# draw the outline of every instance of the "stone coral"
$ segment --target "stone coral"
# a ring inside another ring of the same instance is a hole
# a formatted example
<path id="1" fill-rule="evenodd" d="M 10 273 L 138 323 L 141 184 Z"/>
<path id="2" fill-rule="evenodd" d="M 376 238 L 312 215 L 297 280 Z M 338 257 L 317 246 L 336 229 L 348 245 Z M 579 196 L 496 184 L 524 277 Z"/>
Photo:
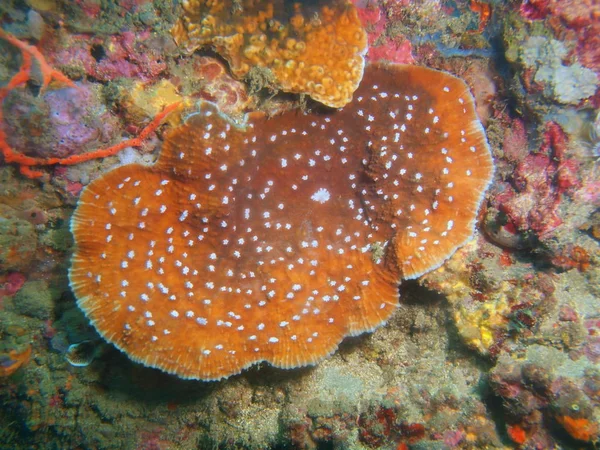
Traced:
<path id="1" fill-rule="evenodd" d="M 247 76 L 253 68 L 265 69 L 272 75 L 276 87 L 288 92 L 306 94 L 330 107 L 341 107 L 350 101 L 363 76 L 367 37 L 352 3 L 347 0 L 329 0 L 322 2 L 320 7 L 295 3 L 290 7 L 282 0 L 253 0 L 235 1 L 187 0 L 182 3 L 184 12 L 183 16 L 173 28 L 172 33 L 177 43 L 190 52 L 202 47 L 212 47 L 229 62 L 233 74 L 239 78 Z"/>
<path id="2" fill-rule="evenodd" d="M 224 378 L 264 359 L 277 367 L 290 368 L 313 364 L 333 352 L 344 337 L 370 331 L 386 322 L 397 306 L 400 278 L 414 278 L 438 266 L 471 237 L 479 204 L 494 171 L 490 152 L 466 85 L 450 75 L 415 66 L 382 66 L 369 69 L 353 103 L 341 110 L 314 117 L 292 111 L 269 120 L 261 115 L 250 115 L 244 131 L 233 126 L 210 104 L 167 137 L 159 162 L 152 168 L 136 165 L 124 166 L 91 183 L 81 196 L 72 224 L 76 245 L 70 277 L 79 304 L 101 334 L 135 360 L 187 378 L 210 380 Z"/>

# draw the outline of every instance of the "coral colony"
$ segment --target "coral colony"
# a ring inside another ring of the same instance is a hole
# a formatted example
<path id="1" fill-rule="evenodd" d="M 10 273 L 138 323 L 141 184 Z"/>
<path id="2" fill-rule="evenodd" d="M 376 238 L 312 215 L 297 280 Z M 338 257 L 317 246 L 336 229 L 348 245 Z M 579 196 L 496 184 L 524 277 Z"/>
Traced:
<path id="1" fill-rule="evenodd" d="M 189 51 L 210 45 L 229 62 L 232 73 L 239 78 L 247 76 L 252 69 L 267 70 L 275 87 L 288 92 L 303 93 L 331 107 L 340 107 L 349 102 L 362 77 L 365 64 L 364 58 L 367 48 L 367 36 L 353 4 L 348 0 L 325 0 L 311 4 L 294 3 L 292 7 L 283 0 L 253 0 L 233 1 L 187 0 L 182 2 L 184 14 L 172 31 L 174 39 Z"/>
<path id="2" fill-rule="evenodd" d="M 309 95 L 327 105 L 343 108 L 318 114 L 291 111 L 269 118 L 261 113 L 248 113 L 242 126 L 234 124 L 214 104 L 206 102 L 185 124 L 168 132 L 159 161 L 152 167 L 131 164 L 120 167 L 91 182 L 81 195 L 71 224 L 76 244 L 70 274 L 71 286 L 81 307 L 101 335 L 135 360 L 185 378 L 215 380 L 231 376 L 262 360 L 283 369 L 310 365 L 333 353 L 344 337 L 371 331 L 387 321 L 398 305 L 398 287 L 402 279 L 415 278 L 439 266 L 472 236 L 478 208 L 494 171 L 490 151 L 467 86 L 452 75 L 415 66 L 371 65 L 363 73 L 366 36 L 354 7 L 344 0 L 332 0 L 319 10 L 320 21 L 304 21 L 300 4 L 278 23 L 283 12 L 275 1 L 244 5 L 249 12 L 234 28 L 226 12 L 192 1 L 184 3 L 186 14 L 171 33 L 190 50 L 208 44 L 224 54 L 236 76 L 243 77 L 254 66 L 270 71 L 278 88 Z M 6 162 L 17 163 L 28 178 L 42 175 L 32 166 L 76 163 L 114 154 L 127 147 L 140 145 L 179 104 L 169 105 L 135 137 L 107 148 L 63 158 L 37 158 L 20 154 L 9 145 L 2 131 L 0 144 Z M 0 93 L 0 101 L 30 79 L 33 60 L 42 72 L 42 89 L 56 81 L 78 89 L 72 81 L 48 65 L 38 50 L 1 30 L 0 37 L 16 46 L 23 54 L 20 70 Z M 335 42 L 324 39 L 337 29 Z"/>
<path id="3" fill-rule="evenodd" d="M 71 226 L 77 244 L 69 277 L 80 306 L 101 334 L 136 361 L 187 378 L 211 380 L 225 378 L 261 361 L 286 369 L 315 363 L 333 352 L 344 337 L 370 331 L 386 322 L 397 307 L 400 279 L 415 278 L 437 267 L 472 236 L 478 208 L 493 171 L 490 151 L 466 84 L 451 75 L 416 66 L 369 66 L 352 102 L 341 109 L 317 115 L 292 111 L 270 118 L 256 113 L 248 115 L 243 129 L 235 126 L 211 104 L 203 103 L 201 111 L 167 135 L 159 161 L 152 167 L 133 165 L 121 166 L 91 183 L 82 193 Z"/>

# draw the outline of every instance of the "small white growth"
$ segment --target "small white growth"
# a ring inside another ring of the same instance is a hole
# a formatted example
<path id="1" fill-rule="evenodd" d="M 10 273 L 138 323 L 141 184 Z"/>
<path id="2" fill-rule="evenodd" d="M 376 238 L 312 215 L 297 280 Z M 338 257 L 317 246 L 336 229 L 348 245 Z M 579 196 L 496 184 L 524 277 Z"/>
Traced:
<path id="1" fill-rule="evenodd" d="M 311 199 L 322 204 L 330 200 L 331 196 L 330 193 L 327 189 L 321 188 L 311 196 Z"/>

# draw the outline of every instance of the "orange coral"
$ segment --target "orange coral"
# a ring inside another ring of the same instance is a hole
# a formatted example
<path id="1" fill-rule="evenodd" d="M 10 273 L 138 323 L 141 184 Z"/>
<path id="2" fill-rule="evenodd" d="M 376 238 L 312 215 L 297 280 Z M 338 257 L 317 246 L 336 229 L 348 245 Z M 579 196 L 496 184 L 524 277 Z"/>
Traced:
<path id="1" fill-rule="evenodd" d="M 591 259 L 589 253 L 585 248 L 576 245 L 568 247 L 562 249 L 560 254 L 557 255 L 552 258 L 552 263 L 558 267 L 567 270 L 574 268 L 577 268 L 580 272 L 584 272 L 588 270 L 591 264 Z"/>
<path id="2" fill-rule="evenodd" d="M 25 350 L 21 352 L 17 352 L 16 350 L 11 350 L 8 355 L 0 355 L 0 377 L 6 377 L 11 375 L 15 372 L 22 366 L 29 361 L 31 354 L 32 350 L 30 344 Z"/>
<path id="3" fill-rule="evenodd" d="M 474 12 L 480 15 L 479 21 L 478 32 L 482 32 L 488 24 L 491 18 L 492 12 L 492 6 L 488 3 L 482 1 L 472 0 L 470 2 L 470 9 Z"/>
<path id="4" fill-rule="evenodd" d="M 597 424 L 585 418 L 576 418 L 565 415 L 563 416 L 558 416 L 557 420 L 572 437 L 578 440 L 588 442 L 597 441 L 599 432 Z"/>
<path id="5" fill-rule="evenodd" d="M 128 147 L 139 147 L 160 124 L 166 116 L 179 107 L 179 104 L 171 104 L 160 113 L 134 138 L 122 141 L 115 145 L 104 149 L 100 149 L 80 155 L 76 155 L 65 158 L 37 158 L 24 155 L 11 148 L 7 141 L 6 133 L 0 128 L 0 149 L 6 163 L 17 163 L 21 173 L 30 178 L 36 178 L 42 176 L 42 172 L 32 169 L 33 166 L 48 165 L 74 165 L 82 162 L 113 155 Z M 22 61 L 19 71 L 13 76 L 6 86 L 0 88 L 0 123 L 2 123 L 4 114 L 2 108 L 3 102 L 12 90 L 28 82 L 31 78 L 32 58 L 37 62 L 42 75 L 42 89 L 47 88 L 53 80 L 73 87 L 77 87 L 72 81 L 63 74 L 50 66 L 37 48 L 21 41 L 10 34 L 0 29 L 0 37 L 16 47 L 21 51 Z"/>
<path id="6" fill-rule="evenodd" d="M 315 116 L 291 111 L 269 119 L 257 113 L 249 116 L 243 130 L 230 123 L 210 103 L 167 136 L 159 161 L 152 167 L 133 165 L 119 167 L 91 183 L 82 194 L 71 224 L 76 246 L 69 275 L 78 303 L 101 334 L 137 361 L 188 378 L 211 380 L 226 377 L 262 360 L 284 369 L 312 364 L 332 353 L 344 337 L 370 331 L 386 322 L 398 305 L 398 285 L 401 278 L 413 278 L 438 266 L 471 237 L 479 205 L 493 171 L 491 155 L 466 84 L 450 75 L 416 66 L 379 66 L 368 68 L 354 102 L 342 109 Z"/>
<path id="7" fill-rule="evenodd" d="M 507 428 L 507 432 L 511 440 L 516 443 L 521 445 L 525 443 L 527 439 L 527 434 L 525 430 L 519 425 L 509 425 Z"/>
<path id="8" fill-rule="evenodd" d="M 305 93 L 328 106 L 341 107 L 350 101 L 363 75 L 367 38 L 355 8 L 349 0 L 327 0 L 319 2 L 322 6 L 318 7 L 297 2 L 291 7 L 283 0 L 185 0 L 183 4 L 184 14 L 172 31 L 175 40 L 189 51 L 205 46 L 211 46 L 229 62 L 233 74 L 239 78 L 246 76 L 253 67 L 270 69 L 278 87 L 287 92 Z"/>

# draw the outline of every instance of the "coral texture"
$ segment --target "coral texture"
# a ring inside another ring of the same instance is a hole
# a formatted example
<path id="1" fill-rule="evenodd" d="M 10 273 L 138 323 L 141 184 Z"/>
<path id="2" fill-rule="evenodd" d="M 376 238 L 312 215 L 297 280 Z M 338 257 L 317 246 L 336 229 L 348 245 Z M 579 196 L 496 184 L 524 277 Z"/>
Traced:
<path id="1" fill-rule="evenodd" d="M 319 7 L 297 3 L 290 7 L 282 0 L 252 0 L 215 2 L 207 0 L 187 0 L 182 3 L 185 14 L 171 31 L 177 42 L 189 51 L 205 46 L 211 46 L 229 62 L 233 74 L 242 79 L 252 70 L 265 69 L 269 71 L 275 85 L 284 91 L 306 94 L 330 107 L 341 107 L 350 101 L 363 75 L 367 38 L 355 8 L 348 0 L 327 0 Z"/>
<path id="2" fill-rule="evenodd" d="M 569 65 L 565 65 L 561 62 L 567 55 L 567 50 L 561 41 L 547 39 L 539 36 L 530 37 L 525 43 L 522 52 L 522 61 L 525 66 L 535 71 L 533 81 L 548 86 L 550 95 L 561 103 L 568 104 L 576 104 L 594 94 L 600 82 L 594 71 L 582 66 L 579 62 Z"/>
<path id="3" fill-rule="evenodd" d="M 100 102 L 99 90 L 96 86 L 85 83 L 76 86 L 46 91 L 34 98 L 16 92 L 7 98 L 5 104 L 7 113 L 5 118 L 8 144 L 14 148 L 23 149 L 28 155 L 45 158 L 54 157 L 64 158 L 109 144 L 119 132 L 116 119 Z"/>
<path id="4" fill-rule="evenodd" d="M 82 194 L 72 224 L 76 245 L 70 279 L 79 304 L 100 333 L 136 360 L 186 378 L 215 379 L 226 377 L 264 359 L 277 367 L 290 368 L 315 363 L 334 351 L 343 337 L 369 331 L 384 323 L 397 307 L 399 279 L 416 277 L 438 266 L 471 237 L 480 201 L 494 171 L 490 152 L 466 85 L 451 75 L 414 66 L 370 67 L 353 103 L 338 112 L 317 116 L 290 112 L 271 119 L 251 115 L 244 131 L 233 127 L 210 105 L 168 136 L 158 163 L 151 168 L 136 165 L 124 166 L 93 182 Z"/>

